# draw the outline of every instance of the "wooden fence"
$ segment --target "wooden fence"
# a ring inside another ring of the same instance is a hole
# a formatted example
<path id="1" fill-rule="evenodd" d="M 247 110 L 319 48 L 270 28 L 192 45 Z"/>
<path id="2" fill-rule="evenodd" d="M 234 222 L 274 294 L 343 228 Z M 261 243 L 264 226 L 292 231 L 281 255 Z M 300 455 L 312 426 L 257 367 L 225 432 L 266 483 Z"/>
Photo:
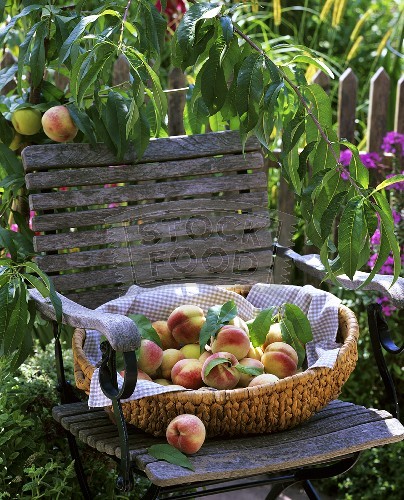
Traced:
<path id="1" fill-rule="evenodd" d="M 380 67 L 371 79 L 369 95 L 369 106 L 367 122 L 367 134 L 365 150 L 379 152 L 382 140 L 387 131 L 388 123 L 390 87 L 390 79 L 385 69 Z M 356 113 L 358 98 L 358 80 L 352 69 L 348 69 L 339 77 L 338 94 L 338 136 L 354 142 L 356 126 Z M 170 135 L 179 135 L 184 134 L 183 120 L 182 116 L 186 98 L 187 84 L 185 76 L 179 68 L 173 68 L 168 77 L 168 131 Z M 394 130 L 404 134 L 404 75 L 398 82 L 396 92 L 396 100 L 394 112 Z M 287 214 L 294 214 L 294 198 L 286 183 L 282 180 L 279 187 L 279 201 L 278 210 Z M 115 63 L 113 68 L 112 85 L 125 84 L 129 79 L 129 64 L 124 56 L 120 56 Z M 327 93 L 330 89 L 330 78 L 319 70 L 313 77 L 312 82 L 320 85 Z M 68 88 L 69 81 L 67 77 L 56 73 L 54 76 L 55 84 L 64 91 Z M 6 52 L 0 64 L 1 68 L 10 66 L 16 62 L 13 56 Z M 12 80 L 1 93 L 9 92 L 16 85 Z M 268 167 L 277 167 L 274 163 L 268 162 Z"/>

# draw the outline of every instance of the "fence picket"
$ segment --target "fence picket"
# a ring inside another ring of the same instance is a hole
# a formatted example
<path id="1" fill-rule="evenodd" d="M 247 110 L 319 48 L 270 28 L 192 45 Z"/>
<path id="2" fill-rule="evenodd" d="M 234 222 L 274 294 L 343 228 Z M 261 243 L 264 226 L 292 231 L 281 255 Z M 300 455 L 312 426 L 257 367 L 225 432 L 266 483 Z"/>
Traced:
<path id="1" fill-rule="evenodd" d="M 0 62 L 0 69 L 2 69 L 11 66 L 17 62 L 17 60 L 10 51 L 6 51 L 3 57 Z M 16 87 L 16 82 L 14 78 L 13 80 L 12 80 L 6 84 L 0 92 L 1 95 L 5 95 Z"/>
<path id="2" fill-rule="evenodd" d="M 185 131 L 183 123 L 183 112 L 185 104 L 186 95 L 185 91 L 168 92 L 168 129 L 169 135 L 175 136 L 185 134 Z M 184 74 L 180 68 L 173 68 L 169 74 L 168 79 L 169 89 L 180 89 L 186 87 L 186 79 Z"/>
<path id="3" fill-rule="evenodd" d="M 395 108 L 395 112 L 394 131 L 404 134 L 404 75 L 399 80 L 397 84 L 396 103 Z"/>
<path id="4" fill-rule="evenodd" d="M 328 94 L 330 89 L 330 77 L 322 71 L 318 70 L 315 74 L 312 79 L 312 84 L 317 84 L 322 87 L 324 91 Z"/>
<path id="5" fill-rule="evenodd" d="M 113 72 L 112 79 L 113 85 L 117 85 L 121 84 L 125 82 L 129 82 L 130 78 L 128 77 L 130 76 L 129 69 L 130 69 L 128 60 L 122 53 L 114 63 L 113 68 Z"/>
<path id="6" fill-rule="evenodd" d="M 354 142 L 355 128 L 356 108 L 357 98 L 358 80 L 352 69 L 348 68 L 341 76 L 339 80 L 338 103 L 338 134 L 339 138 L 344 138 L 353 143 Z"/>
<path id="7" fill-rule="evenodd" d="M 390 88 L 390 79 L 385 69 L 380 67 L 371 79 L 369 101 L 369 109 L 367 127 L 367 151 L 380 151 L 382 140 L 387 131 L 388 108 Z"/>

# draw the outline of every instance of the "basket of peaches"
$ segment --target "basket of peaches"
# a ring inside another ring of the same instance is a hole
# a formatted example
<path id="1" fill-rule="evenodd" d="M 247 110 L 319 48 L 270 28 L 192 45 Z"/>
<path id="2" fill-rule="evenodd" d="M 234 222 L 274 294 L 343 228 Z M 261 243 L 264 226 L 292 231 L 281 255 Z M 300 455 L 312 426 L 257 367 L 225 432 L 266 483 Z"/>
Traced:
<path id="1" fill-rule="evenodd" d="M 152 322 L 140 314 L 129 315 L 136 324 L 142 337 L 141 344 L 137 352 L 138 381 L 133 400 L 121 402 L 125 421 L 155 436 L 164 436 L 172 419 L 182 414 L 195 415 L 203 422 L 207 436 L 267 433 L 287 429 L 305 421 L 339 395 L 340 391 L 356 364 L 358 327 L 355 316 L 347 307 L 340 305 L 338 312 L 339 327 L 337 340 L 341 345 L 334 367 L 311 367 L 307 365 L 306 344 L 313 341 L 312 330 L 307 315 L 298 306 L 288 303 L 260 311 L 254 319 L 246 322 L 238 316 L 235 301 L 231 301 L 211 307 L 205 312 L 195 304 L 184 304 L 176 308 L 165 318 Z M 88 387 L 94 367 L 87 366 L 85 375 L 81 370 L 78 361 L 83 362 L 83 340 L 76 329 L 73 344 L 74 348 L 76 384 L 83 389 L 83 381 Z M 147 388 L 147 396 L 136 395 L 136 391 L 142 392 L 142 386 Z"/>

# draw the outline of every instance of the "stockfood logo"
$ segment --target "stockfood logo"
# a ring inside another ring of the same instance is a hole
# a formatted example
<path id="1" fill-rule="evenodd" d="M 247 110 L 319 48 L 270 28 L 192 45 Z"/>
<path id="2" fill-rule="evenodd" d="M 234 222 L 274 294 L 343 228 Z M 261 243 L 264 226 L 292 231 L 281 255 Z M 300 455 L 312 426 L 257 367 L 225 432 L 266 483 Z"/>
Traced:
<path id="1" fill-rule="evenodd" d="M 291 231 L 296 221 L 294 217 L 250 204 L 221 200 L 200 200 L 194 201 L 190 209 L 190 200 L 180 200 L 176 203 L 166 202 L 128 207 L 119 207 L 104 221 L 107 226 L 107 244 L 113 251 L 114 270 L 117 274 L 117 282 L 128 284 L 155 285 L 163 283 L 185 281 L 236 283 L 274 282 L 274 267 L 273 244 L 277 242 L 287 247 L 291 243 Z"/>

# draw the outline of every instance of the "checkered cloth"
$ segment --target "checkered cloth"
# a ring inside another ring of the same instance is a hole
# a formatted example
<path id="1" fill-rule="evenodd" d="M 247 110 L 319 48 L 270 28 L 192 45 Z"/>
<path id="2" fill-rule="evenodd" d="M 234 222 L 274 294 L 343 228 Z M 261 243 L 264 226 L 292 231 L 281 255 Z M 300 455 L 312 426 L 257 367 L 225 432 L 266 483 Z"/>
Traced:
<path id="1" fill-rule="evenodd" d="M 152 289 L 133 286 L 129 289 L 126 295 L 100 306 L 97 311 L 127 315 L 137 313 L 143 314 L 152 321 L 167 319 L 172 310 L 183 304 L 194 304 L 200 306 L 206 314 L 209 307 L 232 300 L 237 304 L 238 315 L 246 321 L 257 316 L 261 309 L 280 305 L 287 302 L 296 304 L 306 313 L 312 327 L 313 341 L 306 345 L 308 367 L 333 367 L 341 345 L 335 342 L 338 326 L 338 308 L 340 300 L 331 294 L 310 286 L 299 287 L 295 286 L 257 284 L 252 287 L 246 299 L 236 293 L 210 285 L 196 284 L 180 284 L 178 285 L 164 285 Z M 144 380 L 139 380 L 131 397 L 124 401 L 133 400 L 166 392 L 185 390 L 180 386 L 163 386 Z M 87 330 L 84 351 L 90 362 L 96 366 L 100 364 L 101 354 L 99 347 L 102 334 L 93 330 Z M 96 368 L 91 381 L 89 403 L 89 407 L 102 407 L 110 405 L 111 401 L 102 392 L 98 377 L 99 370 Z M 122 385 L 123 379 L 118 373 L 118 386 Z"/>

